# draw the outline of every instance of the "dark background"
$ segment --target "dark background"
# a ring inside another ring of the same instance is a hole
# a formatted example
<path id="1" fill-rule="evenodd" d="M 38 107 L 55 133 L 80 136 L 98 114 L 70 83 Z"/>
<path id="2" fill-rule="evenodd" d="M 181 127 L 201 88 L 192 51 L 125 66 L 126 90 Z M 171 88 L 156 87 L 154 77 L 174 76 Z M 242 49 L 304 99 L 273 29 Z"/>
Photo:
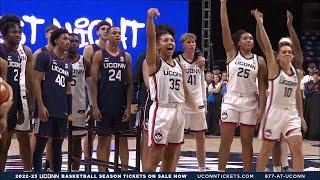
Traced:
<path id="1" fill-rule="evenodd" d="M 286 23 L 286 10 L 290 10 L 294 17 L 294 26 L 299 37 L 301 33 L 302 1 L 300 0 L 228 0 L 227 4 L 229 23 L 231 33 L 233 33 L 240 29 L 248 31 L 255 37 L 255 31 L 256 21 L 250 14 L 250 10 L 257 8 L 264 13 L 264 25 L 274 48 L 282 36 L 289 36 Z M 211 24 L 212 26 L 211 41 L 213 45 L 213 59 L 210 60 L 224 69 L 226 55 L 223 47 L 220 20 L 220 0 L 212 0 L 211 15 L 212 20 Z M 201 37 L 201 19 L 200 21 L 202 4 L 201 0 L 189 0 L 189 32 L 193 32 L 199 37 Z M 255 40 L 255 45 L 254 52 L 260 55 L 263 55 Z M 201 48 L 201 38 L 198 38 L 197 46 Z"/>

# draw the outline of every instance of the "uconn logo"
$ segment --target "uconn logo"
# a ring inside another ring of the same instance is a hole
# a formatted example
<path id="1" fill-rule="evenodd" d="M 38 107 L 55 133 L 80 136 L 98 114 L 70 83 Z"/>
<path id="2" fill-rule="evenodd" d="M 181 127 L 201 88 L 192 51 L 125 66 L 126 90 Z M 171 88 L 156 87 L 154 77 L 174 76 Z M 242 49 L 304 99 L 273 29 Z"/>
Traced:
<path id="1" fill-rule="evenodd" d="M 164 75 L 169 76 L 182 77 L 182 73 L 174 71 L 172 71 L 168 69 L 164 69 Z"/>

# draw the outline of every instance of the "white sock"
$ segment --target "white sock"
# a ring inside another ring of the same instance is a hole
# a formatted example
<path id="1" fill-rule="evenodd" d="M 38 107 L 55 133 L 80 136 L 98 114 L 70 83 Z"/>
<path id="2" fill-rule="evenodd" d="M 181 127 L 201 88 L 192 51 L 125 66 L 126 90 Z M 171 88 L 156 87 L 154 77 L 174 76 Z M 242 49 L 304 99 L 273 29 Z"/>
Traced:
<path id="1" fill-rule="evenodd" d="M 281 172 L 281 166 L 274 166 L 273 168 L 273 172 Z"/>
<path id="2" fill-rule="evenodd" d="M 269 172 L 269 170 L 266 166 L 264 171 L 266 172 Z"/>
<path id="3" fill-rule="evenodd" d="M 225 170 L 218 170 L 218 172 L 225 172 Z"/>
<path id="4" fill-rule="evenodd" d="M 206 170 L 206 168 L 204 167 L 199 167 L 199 172 L 205 172 Z"/>

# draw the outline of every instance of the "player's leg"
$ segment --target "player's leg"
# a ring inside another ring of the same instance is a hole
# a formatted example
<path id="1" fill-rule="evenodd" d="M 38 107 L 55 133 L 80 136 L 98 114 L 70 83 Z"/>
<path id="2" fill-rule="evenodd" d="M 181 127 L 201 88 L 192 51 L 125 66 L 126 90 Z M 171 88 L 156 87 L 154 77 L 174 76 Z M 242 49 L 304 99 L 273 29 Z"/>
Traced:
<path id="1" fill-rule="evenodd" d="M 64 139 L 52 139 L 52 153 L 53 157 L 52 162 L 53 166 L 51 167 L 50 167 L 53 172 L 59 172 L 61 171 L 62 163 L 62 146 Z"/>
<path id="2" fill-rule="evenodd" d="M 46 146 L 45 151 L 46 149 L 46 166 L 48 166 L 49 164 L 49 168 L 52 170 L 54 162 L 53 164 L 53 155 L 52 148 L 53 150 L 52 143 L 52 139 L 49 139 Z M 48 168 L 48 167 L 44 167 L 47 168 Z"/>
<path id="3" fill-rule="evenodd" d="M 97 158 L 100 160 L 108 162 L 110 157 L 110 152 L 111 142 L 112 136 L 110 135 L 108 136 L 98 136 L 97 154 Z M 98 168 L 99 172 L 105 172 L 107 168 L 107 166 L 103 165 L 99 165 Z"/>
<path id="4" fill-rule="evenodd" d="M 31 156 L 31 152 L 30 139 L 29 132 L 19 132 L 21 133 L 16 133 L 17 139 L 19 143 L 19 148 L 21 157 L 23 164 L 24 171 L 30 171 L 32 169 Z"/>
<path id="5" fill-rule="evenodd" d="M 302 151 L 302 136 L 300 135 L 292 135 L 294 136 L 289 136 L 287 139 L 292 156 L 293 166 L 294 171 L 297 172 L 303 172 L 304 168 L 304 159 Z"/>
<path id="6" fill-rule="evenodd" d="M 146 172 L 155 172 L 158 165 L 162 158 L 164 153 L 165 145 L 152 145 L 150 146 L 149 147 L 149 153 L 148 162 L 146 168 Z"/>
<path id="7" fill-rule="evenodd" d="M 142 133 L 141 144 L 141 157 L 142 171 L 146 172 L 146 167 L 148 159 L 149 154 L 148 139 L 148 132 L 144 130 L 142 130 L 141 135 Z"/>
<path id="8" fill-rule="evenodd" d="M 279 143 L 279 141 L 276 141 L 272 151 L 272 158 L 273 168 L 273 172 L 281 172 L 281 159 L 280 159 L 282 152 L 281 154 L 281 149 L 280 142 L 282 141 L 281 139 Z"/>
<path id="9" fill-rule="evenodd" d="M 175 163 L 175 158 L 173 157 L 177 157 L 180 156 L 180 150 L 181 144 L 169 144 L 165 146 L 163 156 L 161 167 L 160 171 L 163 172 L 174 172 L 176 168 L 176 165 L 174 166 L 172 165 L 177 163 Z"/>
<path id="10" fill-rule="evenodd" d="M 221 124 L 220 126 L 221 140 L 219 149 L 218 160 L 218 170 L 221 171 L 225 171 L 228 159 L 229 159 L 230 152 L 230 148 L 232 143 L 235 130 L 236 126 L 236 124 Z"/>
<path id="11" fill-rule="evenodd" d="M 75 135 L 72 139 L 72 157 L 79 159 L 81 158 L 82 151 L 81 140 L 81 136 L 76 136 L 75 138 Z M 72 170 L 77 171 L 79 171 L 80 163 L 78 162 L 73 162 L 72 165 Z"/>
<path id="12" fill-rule="evenodd" d="M 205 132 L 203 131 L 197 131 L 199 132 L 195 132 L 194 134 L 196 142 L 197 158 L 199 169 L 200 172 L 204 172 L 205 170 L 205 161 L 206 157 L 205 142 Z"/>
<path id="13" fill-rule="evenodd" d="M 263 140 L 261 148 L 259 155 L 257 159 L 256 171 L 259 172 L 264 172 L 265 170 L 266 165 L 273 148 L 275 141 L 271 140 Z"/>
<path id="14" fill-rule="evenodd" d="M 6 132 L 2 133 L 2 141 L 0 141 L 0 172 L 4 172 L 6 164 L 7 158 L 7 154 L 11 143 L 12 133 L 13 132 L 5 131 Z"/>
<path id="15" fill-rule="evenodd" d="M 128 166 L 129 156 L 128 141 L 127 137 L 122 137 L 120 138 L 119 139 L 119 154 L 121 162 L 121 164 L 124 164 L 122 165 Z M 128 170 L 128 168 L 123 166 L 121 169 L 123 171 Z"/>
<path id="16" fill-rule="evenodd" d="M 242 150 L 243 166 L 243 170 L 244 172 L 248 172 L 252 171 L 252 167 L 253 149 L 253 145 L 252 145 L 255 128 L 255 125 L 254 127 L 250 126 L 242 125 L 240 127 L 240 135 Z"/>
<path id="17" fill-rule="evenodd" d="M 47 137 L 36 136 L 36 143 L 34 151 L 32 164 L 35 172 L 41 172 L 42 170 L 42 156 L 47 143 L 48 139 Z"/>

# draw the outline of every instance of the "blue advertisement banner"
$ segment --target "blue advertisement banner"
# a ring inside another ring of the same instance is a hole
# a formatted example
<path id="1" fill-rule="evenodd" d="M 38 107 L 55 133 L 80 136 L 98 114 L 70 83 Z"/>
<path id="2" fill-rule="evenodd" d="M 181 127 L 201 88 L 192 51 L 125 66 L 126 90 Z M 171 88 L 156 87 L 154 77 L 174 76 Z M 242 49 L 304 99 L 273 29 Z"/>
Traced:
<path id="1" fill-rule="evenodd" d="M 45 28 L 52 24 L 65 28 L 70 32 L 80 34 L 81 38 L 81 53 L 85 45 L 94 43 L 98 38 L 95 27 L 101 20 L 105 20 L 109 22 L 114 26 L 120 26 L 122 35 L 122 48 L 128 51 L 132 56 L 134 64 L 138 55 L 145 50 L 146 46 L 146 27 L 145 27 L 147 11 L 150 7 L 155 7 L 159 9 L 161 16 L 156 20 L 156 24 L 168 24 L 175 28 L 177 48 L 182 49 L 178 40 L 183 33 L 188 31 L 188 16 L 189 0 L 137 0 L 135 1 L 129 0 L 47 0 L 0 0 L 0 15 L 11 13 L 16 14 L 22 19 L 23 34 L 21 43 L 28 45 L 34 51 L 38 48 L 43 46 L 47 43 L 45 37 Z"/>

